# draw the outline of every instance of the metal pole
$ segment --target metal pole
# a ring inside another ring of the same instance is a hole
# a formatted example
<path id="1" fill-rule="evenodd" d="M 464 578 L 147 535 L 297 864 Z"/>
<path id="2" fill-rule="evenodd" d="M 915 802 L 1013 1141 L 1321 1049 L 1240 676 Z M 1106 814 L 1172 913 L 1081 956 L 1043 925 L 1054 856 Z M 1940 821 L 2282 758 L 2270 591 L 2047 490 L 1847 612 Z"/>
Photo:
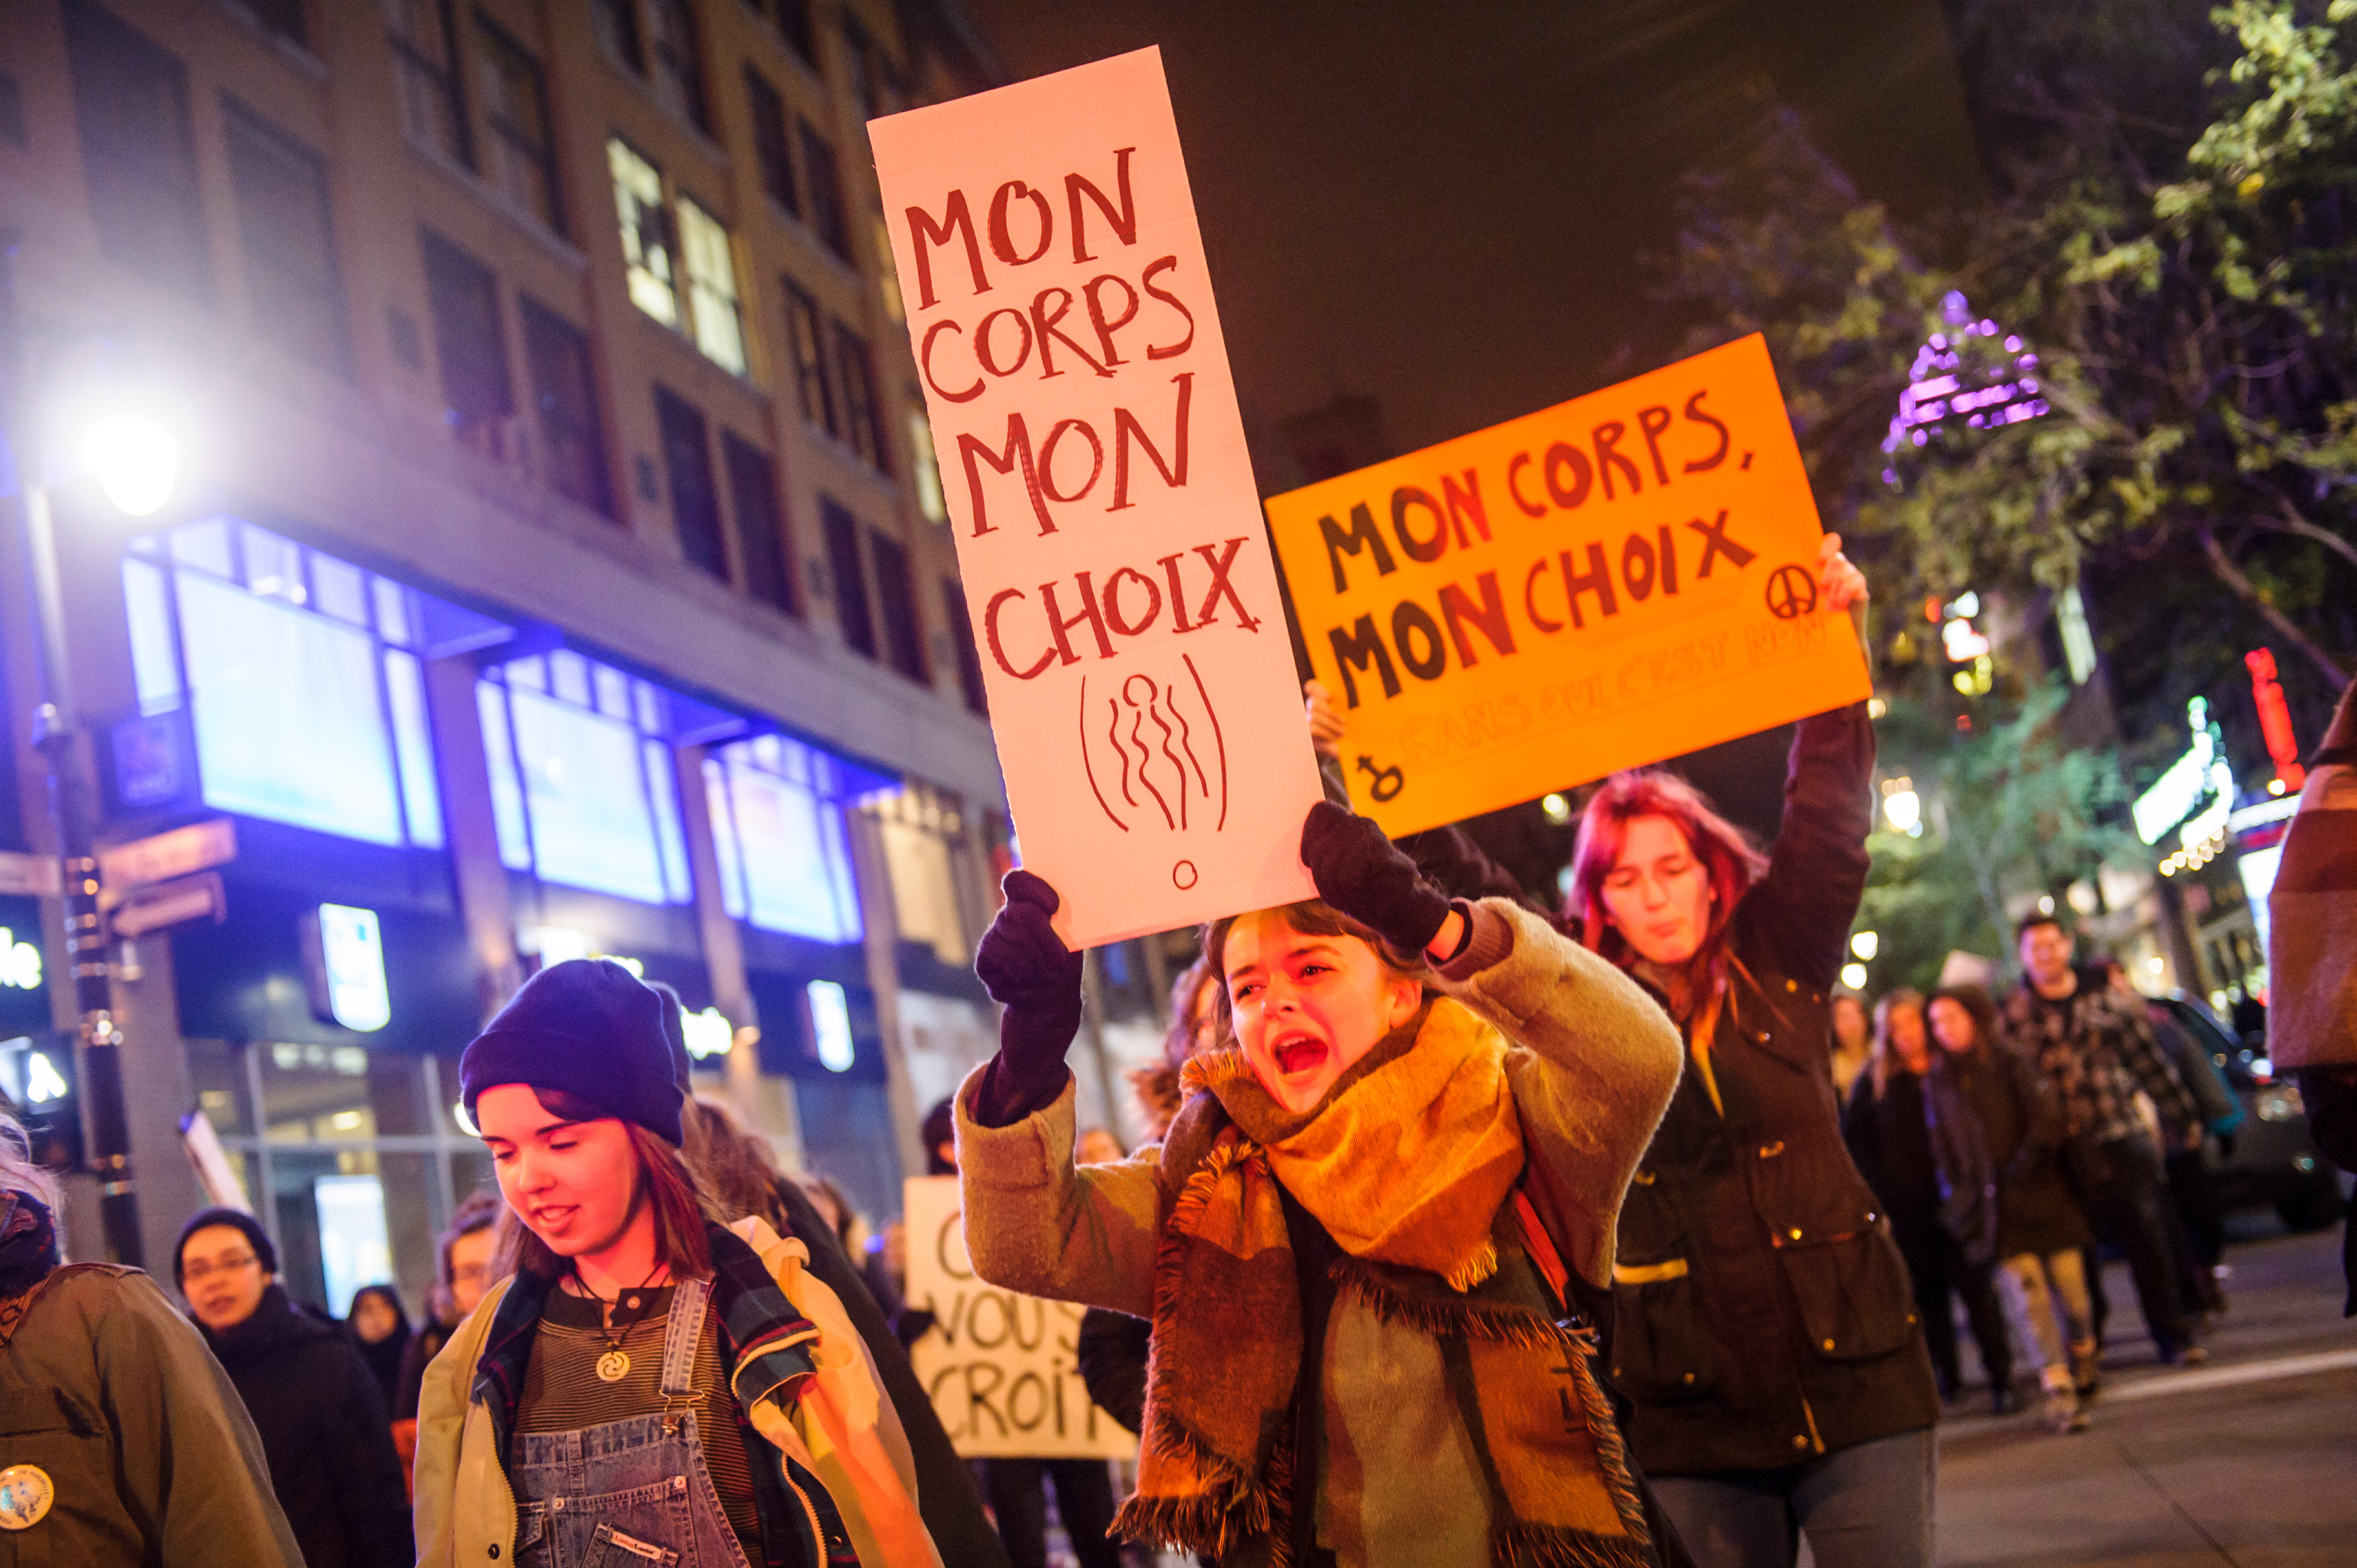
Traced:
<path id="1" fill-rule="evenodd" d="M 121 1033 L 113 1020 L 107 930 L 99 906 L 100 875 L 92 850 L 92 810 L 79 744 L 53 521 L 33 412 L 15 284 L 15 260 L 22 234 L 0 230 L 0 359 L 5 359 L 5 393 L 38 636 L 38 703 L 31 739 L 47 762 L 51 825 L 60 856 L 70 974 L 74 992 L 89 1167 L 101 1180 L 102 1230 L 113 1262 L 139 1267 L 143 1259 L 120 1058 Z"/>

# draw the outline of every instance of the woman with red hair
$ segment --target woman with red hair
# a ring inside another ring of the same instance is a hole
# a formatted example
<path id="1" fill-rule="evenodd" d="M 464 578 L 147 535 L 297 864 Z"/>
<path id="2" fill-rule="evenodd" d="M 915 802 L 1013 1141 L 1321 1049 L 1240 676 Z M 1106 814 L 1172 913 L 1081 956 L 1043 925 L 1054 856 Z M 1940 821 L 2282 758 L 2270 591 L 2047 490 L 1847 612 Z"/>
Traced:
<path id="1" fill-rule="evenodd" d="M 1587 944 L 1652 988 L 1685 1036 L 1687 1069 L 1633 1181 L 1619 1220 L 1613 1381 L 1632 1405 L 1631 1447 L 1700 1568 L 1790 1568 L 1803 1530 L 1821 1568 L 1930 1568 L 1937 1399 L 1904 1265 L 1876 1198 L 1851 1162 L 1841 1136 L 1831 1061 L 1830 998 L 1865 882 L 1874 737 L 1864 703 L 1802 720 L 1792 749 L 1781 831 L 1764 856 L 1692 786 L 1666 771 L 1627 772 L 1609 780 L 1587 804 L 1576 851 L 1569 917 Z M 1866 582 L 1829 534 L 1820 551 L 1821 597 L 1828 611 L 1863 611 Z"/>

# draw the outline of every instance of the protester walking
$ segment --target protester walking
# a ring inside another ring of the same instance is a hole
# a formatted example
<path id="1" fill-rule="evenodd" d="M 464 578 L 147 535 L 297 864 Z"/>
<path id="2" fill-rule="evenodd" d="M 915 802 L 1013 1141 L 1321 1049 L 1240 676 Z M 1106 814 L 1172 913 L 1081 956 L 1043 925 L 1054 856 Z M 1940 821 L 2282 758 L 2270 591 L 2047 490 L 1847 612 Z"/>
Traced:
<path id="1" fill-rule="evenodd" d="M 1687 1069 L 1620 1214 L 1614 1383 L 1633 1403 L 1631 1444 L 1696 1562 L 1707 1568 L 1788 1568 L 1803 1532 L 1821 1568 L 1929 1568 L 1938 1396 L 1890 1226 L 1843 1144 L 1831 1071 L 1829 1002 L 1865 880 L 1874 736 L 1864 703 L 1802 720 L 1790 756 L 1782 828 L 1766 858 L 1684 781 L 1661 770 L 1616 776 L 1588 801 L 1576 847 L 1570 911 L 1587 944 L 1655 989 L 1685 1037 Z M 1864 606 L 1866 584 L 1828 535 L 1820 553 L 1820 599 L 1835 611 Z"/>
<path id="2" fill-rule="evenodd" d="M 409 1509 L 401 1467 L 379 1381 L 339 1326 L 297 1310 L 278 1281 L 276 1251 L 258 1220 L 240 1209 L 202 1210 L 185 1224 L 174 1252 L 175 1275 L 204 1340 L 237 1391 L 259 1435 L 275 1495 L 308 1568 L 401 1568 L 414 1561 Z"/>
<path id="3" fill-rule="evenodd" d="M 806 1253 L 756 1218 L 722 1227 L 680 1155 L 683 1097 L 675 1079 L 661 997 L 611 961 L 573 960 L 534 974 L 460 1057 L 461 1101 L 490 1151 L 502 1194 L 500 1270 L 504 1274 L 428 1370 L 421 1401 L 415 1509 L 421 1563 L 454 1568 L 492 1563 L 538 1568 L 595 1561 L 812 1567 L 849 1560 L 875 1568 L 940 1568 L 919 1513 L 910 1453 L 862 1344 L 835 1294 L 804 1267 Z"/>
<path id="4" fill-rule="evenodd" d="M 1850 992 L 1835 992 L 1830 1008 L 1832 1026 L 1832 1075 L 1837 1101 L 1846 1105 L 1854 1083 L 1866 1068 L 1872 1051 L 1872 1027 L 1864 997 Z"/>
<path id="5" fill-rule="evenodd" d="M 304 1568 L 304 1558 L 272 1487 L 267 1457 L 242 1402 L 201 1338 L 143 1272 L 115 1265 L 63 1263 L 58 1238 L 63 1203 L 54 1176 L 32 1161 L 28 1139 L 15 1118 L 0 1113 L 0 1530 L 18 1563 L 151 1565 L 155 1568 Z"/>
<path id="6" fill-rule="evenodd" d="M 2116 1239 L 2126 1254 L 2148 1331 L 2163 1361 L 2192 1366 L 2208 1359 L 2179 1294 L 2175 1246 L 2166 1212 L 2160 1150 L 2137 1117 L 2133 1099 L 2139 1087 L 2152 1097 L 2165 1124 L 2186 1130 L 2179 1142 L 2201 1138 L 2200 1107 L 2162 1053 L 2140 1005 L 2126 1003 L 2106 984 L 2086 983 L 2072 964 L 2074 940 L 2054 916 L 2038 915 L 2022 923 L 2017 936 L 2025 981 L 2004 1003 L 2002 1023 L 2008 1045 L 2040 1068 L 2064 1117 L 2066 1168 L 2096 1232 Z"/>
<path id="7" fill-rule="evenodd" d="M 414 1426 L 425 1369 L 479 1302 L 491 1280 L 496 1243 L 494 1226 L 502 1207 L 496 1192 L 477 1191 L 460 1202 L 450 1223 L 436 1240 L 436 1277 L 427 1294 L 428 1321 L 414 1333 L 405 1348 L 393 1412 L 396 1423 L 410 1423 L 410 1456 L 414 1458 Z"/>
<path id="8" fill-rule="evenodd" d="M 388 1283 L 360 1287 L 354 1294 L 345 1321 L 379 1387 L 389 1412 L 399 1396 L 401 1369 L 413 1331 L 396 1288 Z"/>
<path id="9" fill-rule="evenodd" d="M 2357 682 L 2344 691 L 2308 774 L 2269 897 L 2270 929 L 2267 1043 L 2271 1060 L 2298 1086 L 2318 1148 L 2345 1170 L 2357 1171 Z M 2345 1315 L 2357 1316 L 2357 1213 L 2344 1220 Z"/>
<path id="10" fill-rule="evenodd" d="M 1993 1246 L 2006 1295 L 2038 1351 L 2046 1421 L 2058 1432 L 2075 1432 L 2087 1425 L 2080 1396 L 2095 1391 L 2096 1348 L 2083 1253 L 2093 1238 L 2061 1167 L 2063 1125 L 2059 1106 L 2036 1069 L 2000 1044 L 1995 1004 L 1982 986 L 1944 986 L 1932 993 L 1925 1013 L 1941 1054 L 1933 1072 L 1934 1105 L 1949 1127 L 1973 1118 L 1994 1178 Z"/>
<path id="11" fill-rule="evenodd" d="M 2010 1343 L 1994 1284 L 1996 1209 L 1994 1174 L 1975 1110 L 1941 1079 L 1920 993 L 1902 988 L 1879 1001 L 1868 1068 L 1856 1082 L 1845 1115 L 1845 1138 L 1860 1172 L 1880 1197 L 1909 1273 L 1916 1306 L 1943 1402 L 1960 1397 L 1962 1380 L 1951 1296 L 1963 1300 L 1987 1374 L 1994 1414 L 2012 1409 Z"/>
<path id="12" fill-rule="evenodd" d="M 1052 930 L 1057 893 L 1033 875 L 1016 872 L 975 966 L 1006 1010 L 998 1055 L 965 1081 L 955 1102 L 969 1246 L 981 1276 L 1007 1288 L 1152 1316 L 1153 1351 L 1139 1487 L 1120 1515 L 1124 1534 L 1211 1553 L 1222 1563 L 1656 1562 L 1662 1527 L 1630 1477 L 1609 1406 L 1584 1354 L 1590 1331 L 1565 1326 L 1575 1270 L 1598 1288 L 1609 1277 L 1620 1196 L 1676 1078 L 1676 1036 L 1638 988 L 1509 900 L 1448 901 L 1372 824 L 1323 801 L 1312 810 L 1299 846 L 1321 900 L 1217 920 L 1204 936 L 1235 1039 L 1187 1063 L 1187 1102 L 1160 1148 L 1114 1165 L 1073 1165 L 1074 1087 L 1062 1059 L 1081 1020 L 1080 962 Z"/>

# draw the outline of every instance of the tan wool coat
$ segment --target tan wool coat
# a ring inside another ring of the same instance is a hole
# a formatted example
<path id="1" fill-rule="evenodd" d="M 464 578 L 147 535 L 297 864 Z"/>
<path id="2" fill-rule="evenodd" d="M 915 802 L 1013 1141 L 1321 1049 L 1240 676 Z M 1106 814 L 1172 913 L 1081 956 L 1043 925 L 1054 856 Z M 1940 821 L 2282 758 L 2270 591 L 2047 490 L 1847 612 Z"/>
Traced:
<path id="1" fill-rule="evenodd" d="M 1512 940 L 1501 959 L 1486 941 L 1441 971 L 1429 983 L 1496 1027 L 1510 1044 L 1505 1070 L 1531 1161 L 1545 1163 L 1579 1206 L 1561 1219 L 1566 1262 L 1599 1287 L 1611 1280 L 1617 1219 L 1630 1179 L 1678 1082 L 1684 1047 L 1674 1026 L 1634 981 L 1516 905 L 1493 898 L 1480 905 L 1478 918 L 1501 922 Z M 1448 1387 L 1441 1344 L 1412 1321 L 1385 1318 L 1347 1293 L 1337 1300 L 1320 1353 L 1324 1435 L 1315 1488 L 1318 1538 L 1346 1568 L 1406 1568 L 1410 1564 L 1488 1562 L 1491 1524 L 1480 1459 Z M 957 1134 L 968 1246 L 979 1275 L 1002 1288 L 1150 1317 L 1157 1251 L 1177 1196 L 1150 1145 L 1120 1164 L 1075 1167 L 1075 1091 L 1070 1084 L 1052 1106 L 1004 1129 L 981 1127 L 970 1111 L 978 1072 L 957 1095 Z M 1501 1286 L 1534 1308 L 1546 1304 L 1544 1283 L 1518 1255 Z"/>

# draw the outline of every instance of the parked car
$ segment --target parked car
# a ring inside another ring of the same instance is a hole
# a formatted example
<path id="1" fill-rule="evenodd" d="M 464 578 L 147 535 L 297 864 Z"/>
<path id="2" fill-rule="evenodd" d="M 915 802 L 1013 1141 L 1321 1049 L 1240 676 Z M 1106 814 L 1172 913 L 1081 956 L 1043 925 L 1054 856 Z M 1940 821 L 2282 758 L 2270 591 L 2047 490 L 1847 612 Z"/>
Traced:
<path id="1" fill-rule="evenodd" d="M 2251 1039 L 2237 1036 L 2205 1003 L 2180 992 L 2148 1000 L 2150 1006 L 2202 1045 L 2243 1106 L 2244 1116 L 2238 1128 L 2209 1144 L 2212 1176 L 2221 1203 L 2230 1208 L 2270 1206 L 2293 1230 L 2319 1230 L 2340 1220 L 2347 1202 L 2340 1174 L 2316 1147 L 2298 1087 L 2276 1078 L 2264 1051 L 2264 1034 Z"/>

